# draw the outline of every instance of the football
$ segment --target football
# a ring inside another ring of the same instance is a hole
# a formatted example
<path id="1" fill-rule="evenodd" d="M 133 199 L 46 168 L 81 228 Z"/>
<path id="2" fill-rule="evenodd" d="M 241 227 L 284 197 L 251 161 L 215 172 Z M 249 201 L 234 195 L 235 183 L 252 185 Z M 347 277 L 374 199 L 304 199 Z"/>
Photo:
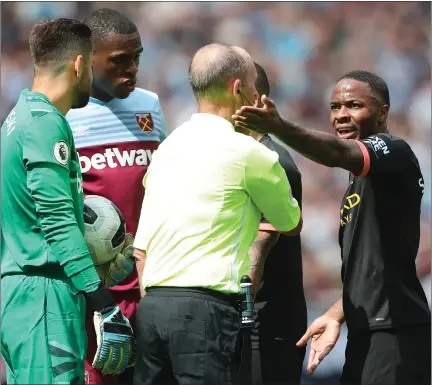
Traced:
<path id="1" fill-rule="evenodd" d="M 118 208 L 109 200 L 103 197 L 94 195 L 87 195 L 84 200 L 84 224 L 85 228 L 84 237 L 92 257 L 95 266 L 99 266 L 111 261 L 124 246 L 126 234 L 126 225 L 123 216 Z"/>

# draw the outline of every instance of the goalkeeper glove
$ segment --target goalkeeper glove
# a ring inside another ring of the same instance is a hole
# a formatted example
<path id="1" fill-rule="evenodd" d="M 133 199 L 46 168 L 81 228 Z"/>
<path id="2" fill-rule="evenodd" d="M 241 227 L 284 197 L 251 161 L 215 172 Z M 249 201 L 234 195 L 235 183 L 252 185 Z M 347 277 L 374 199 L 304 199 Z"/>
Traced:
<path id="1" fill-rule="evenodd" d="M 101 288 L 96 291 L 87 294 L 87 299 L 90 303 L 94 311 L 94 321 L 97 343 L 97 349 L 92 366 L 96 369 L 101 370 L 104 375 L 119 374 L 129 367 L 134 366 L 136 358 L 136 344 L 133 335 L 133 331 L 128 320 L 121 312 L 118 306 L 116 306 L 113 297 L 107 288 Z"/>
<path id="2" fill-rule="evenodd" d="M 121 282 L 128 276 L 129 276 L 135 267 L 135 259 L 133 255 L 134 250 L 133 245 L 134 239 L 130 234 L 126 234 L 126 237 L 124 247 L 121 252 L 117 253 L 115 257 L 109 264 L 108 270 L 104 275 L 103 281 L 106 286 L 112 287 Z"/>

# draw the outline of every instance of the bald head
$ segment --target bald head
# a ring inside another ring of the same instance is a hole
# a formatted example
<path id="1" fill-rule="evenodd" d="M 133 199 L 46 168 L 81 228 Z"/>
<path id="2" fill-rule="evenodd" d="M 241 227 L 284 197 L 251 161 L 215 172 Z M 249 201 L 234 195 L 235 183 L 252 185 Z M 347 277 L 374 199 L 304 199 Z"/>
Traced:
<path id="1" fill-rule="evenodd" d="M 214 93 L 219 94 L 226 91 L 230 82 L 239 79 L 242 85 L 247 83 L 248 71 L 248 64 L 244 57 L 237 51 L 228 45 L 218 43 L 214 43 L 205 46 L 199 49 L 194 56 L 190 64 L 189 71 L 189 80 L 193 91 L 198 100 L 209 96 Z"/>
<path id="2" fill-rule="evenodd" d="M 243 48 L 239 46 L 231 46 L 233 50 L 242 56 L 250 70 L 253 66 L 254 68 L 254 62 L 250 54 Z"/>
<path id="3" fill-rule="evenodd" d="M 257 78 L 258 72 L 257 74 L 257 69 L 253 60 L 250 54 L 243 48 L 239 46 L 232 46 L 233 50 L 243 57 L 246 63 L 246 65 L 248 69 L 248 74 L 247 83 L 250 84 L 254 84 L 256 85 Z"/>

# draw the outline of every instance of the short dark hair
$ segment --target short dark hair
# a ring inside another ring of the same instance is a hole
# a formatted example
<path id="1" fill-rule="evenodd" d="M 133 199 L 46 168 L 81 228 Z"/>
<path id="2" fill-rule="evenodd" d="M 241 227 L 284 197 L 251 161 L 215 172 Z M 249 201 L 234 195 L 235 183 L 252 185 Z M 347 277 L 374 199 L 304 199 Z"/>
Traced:
<path id="1" fill-rule="evenodd" d="M 257 77 L 255 85 L 256 90 L 258 91 L 259 95 L 264 95 L 269 96 L 270 94 L 270 86 L 268 78 L 266 73 L 262 66 L 261 67 L 258 63 L 254 62 L 255 67 L 257 72 Z"/>
<path id="2" fill-rule="evenodd" d="M 367 71 L 359 70 L 354 70 L 342 76 L 339 80 L 346 79 L 351 79 L 359 81 L 368 84 L 372 90 L 374 92 L 383 99 L 381 100 L 390 107 L 390 99 L 389 90 L 387 85 L 385 81 L 379 76 Z"/>
<path id="3" fill-rule="evenodd" d="M 215 48 L 219 49 L 218 55 L 216 55 L 204 63 L 196 63 L 195 56 L 191 61 L 189 68 L 189 80 L 193 91 L 197 99 L 201 99 L 211 93 L 216 92 L 220 92 L 226 89 L 228 82 L 233 79 L 240 79 L 242 86 L 247 83 L 248 66 L 244 58 L 231 47 L 229 45 L 221 43 L 213 43 L 199 49 L 210 49 Z"/>
<path id="4" fill-rule="evenodd" d="M 92 50 L 92 43 L 91 39 L 92 33 L 89 27 L 78 20 L 66 18 L 60 18 L 43 21 L 38 23 L 33 26 L 30 32 L 29 39 L 30 52 L 35 66 L 48 66 L 66 61 L 71 53 L 79 53 L 83 55 L 89 54 Z"/>
<path id="5" fill-rule="evenodd" d="M 94 40 L 104 39 L 108 34 L 113 33 L 119 35 L 128 35 L 137 32 L 137 27 L 127 16 L 115 10 L 107 8 L 103 8 L 94 11 L 82 21 L 89 26 L 92 31 Z"/>

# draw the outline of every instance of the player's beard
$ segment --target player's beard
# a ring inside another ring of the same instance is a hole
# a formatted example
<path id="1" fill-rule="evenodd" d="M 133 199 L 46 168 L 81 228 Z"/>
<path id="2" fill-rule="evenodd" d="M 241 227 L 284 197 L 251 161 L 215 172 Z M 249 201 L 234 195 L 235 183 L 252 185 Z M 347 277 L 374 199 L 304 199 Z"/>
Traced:
<path id="1" fill-rule="evenodd" d="M 90 96 L 91 90 L 91 85 L 89 80 L 85 79 L 76 85 L 74 95 L 73 102 L 71 108 L 74 109 L 82 108 L 86 106 L 88 104 Z"/>

